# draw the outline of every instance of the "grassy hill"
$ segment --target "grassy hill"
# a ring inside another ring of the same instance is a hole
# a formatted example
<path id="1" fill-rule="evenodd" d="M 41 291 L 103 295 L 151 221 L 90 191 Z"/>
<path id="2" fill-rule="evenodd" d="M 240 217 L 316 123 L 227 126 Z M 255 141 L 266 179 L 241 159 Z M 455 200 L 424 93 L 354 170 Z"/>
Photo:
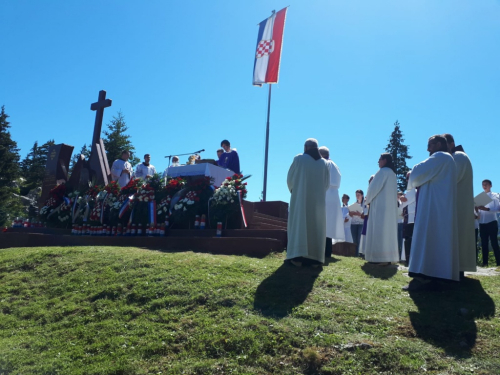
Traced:
<path id="1" fill-rule="evenodd" d="M 400 290 L 410 280 L 395 268 L 368 266 L 358 259 L 339 257 L 322 269 L 305 268 L 298 269 L 283 265 L 284 254 L 274 254 L 264 259 L 185 252 L 165 253 L 136 248 L 93 247 L 55 248 L 23 248 L 0 250 L 0 374 L 334 374 L 500 374 L 500 324 L 497 306 L 500 302 L 500 281 L 498 277 L 469 278 L 457 288 L 431 293 L 409 294 Z"/>

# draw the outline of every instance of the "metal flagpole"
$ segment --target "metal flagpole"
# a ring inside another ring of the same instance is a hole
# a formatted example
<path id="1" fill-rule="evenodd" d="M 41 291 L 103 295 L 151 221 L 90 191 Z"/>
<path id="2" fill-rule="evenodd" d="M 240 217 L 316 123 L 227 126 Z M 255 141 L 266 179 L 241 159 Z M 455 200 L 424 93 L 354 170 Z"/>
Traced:
<path id="1" fill-rule="evenodd" d="M 268 158 L 269 136 L 270 119 L 270 115 L 271 95 L 271 89 L 272 85 L 270 83 L 269 85 L 268 107 L 267 116 L 266 136 L 265 151 L 265 156 L 264 175 L 263 196 L 263 201 L 266 202 L 267 188 L 267 180 Z"/>

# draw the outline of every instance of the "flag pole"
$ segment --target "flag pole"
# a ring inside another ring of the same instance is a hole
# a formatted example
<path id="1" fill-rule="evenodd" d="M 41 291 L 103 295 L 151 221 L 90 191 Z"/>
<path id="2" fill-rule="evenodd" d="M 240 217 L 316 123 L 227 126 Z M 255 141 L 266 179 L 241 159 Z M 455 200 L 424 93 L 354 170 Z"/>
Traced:
<path id="1" fill-rule="evenodd" d="M 266 202 L 267 190 L 267 181 L 268 159 L 269 137 L 270 120 L 270 116 L 271 94 L 271 89 L 272 85 L 268 83 L 269 87 L 268 102 L 267 121 L 266 132 L 265 153 L 264 178 L 263 193 L 263 201 Z"/>

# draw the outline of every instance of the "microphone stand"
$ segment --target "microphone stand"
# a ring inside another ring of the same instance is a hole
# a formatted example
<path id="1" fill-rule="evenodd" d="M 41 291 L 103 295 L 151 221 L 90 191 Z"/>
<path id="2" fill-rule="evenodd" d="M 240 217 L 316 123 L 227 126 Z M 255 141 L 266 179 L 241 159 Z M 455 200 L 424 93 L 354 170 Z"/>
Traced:
<path id="1" fill-rule="evenodd" d="M 169 160 L 168 167 L 166 168 L 170 167 L 171 159 L 174 156 L 183 156 L 187 155 L 198 154 L 205 151 L 205 149 L 203 149 L 195 152 L 179 154 L 169 155 L 165 156 L 166 159 L 168 156 Z"/>

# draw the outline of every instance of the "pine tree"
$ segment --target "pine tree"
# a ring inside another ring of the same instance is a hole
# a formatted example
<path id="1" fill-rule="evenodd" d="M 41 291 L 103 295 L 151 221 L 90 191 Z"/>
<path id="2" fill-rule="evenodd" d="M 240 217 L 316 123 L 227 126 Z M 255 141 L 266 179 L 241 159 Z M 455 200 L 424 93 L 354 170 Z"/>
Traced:
<path id="1" fill-rule="evenodd" d="M 38 146 L 38 142 L 36 141 L 27 156 L 21 163 L 21 168 L 22 174 L 25 180 L 24 185 L 21 191 L 23 195 L 27 194 L 30 190 L 42 185 L 47 161 L 48 151 L 51 145 L 54 145 L 54 140 L 50 140 L 41 146 Z"/>
<path id="2" fill-rule="evenodd" d="M 410 169 L 409 168 L 406 163 L 406 159 L 411 159 L 412 157 L 408 154 L 409 146 L 403 144 L 404 140 L 403 135 L 400 129 L 400 125 L 397 120 L 394 124 L 394 130 L 391 134 L 388 145 L 384 150 L 392 155 L 395 167 L 397 179 L 398 189 L 403 192 L 406 190 L 407 184 L 406 176 Z"/>
<path id="3" fill-rule="evenodd" d="M 5 112 L 5 107 L 2 105 L 0 113 L 0 226 L 6 225 L 19 210 L 20 202 L 18 198 L 13 194 L 19 193 L 19 189 L 15 187 L 14 181 L 19 178 L 19 163 L 20 157 L 16 142 L 12 140 L 9 130 L 10 124 L 7 120 L 8 116 Z"/>
<path id="4" fill-rule="evenodd" d="M 130 157 L 129 161 L 133 166 L 139 163 L 140 159 L 135 156 L 135 148 L 130 140 L 130 135 L 124 134 L 128 130 L 123 113 L 120 110 L 107 125 L 109 131 L 105 131 L 106 138 L 103 140 L 107 154 L 109 166 L 111 167 L 115 160 L 121 158 L 121 154 L 123 150 L 130 150 Z"/>

